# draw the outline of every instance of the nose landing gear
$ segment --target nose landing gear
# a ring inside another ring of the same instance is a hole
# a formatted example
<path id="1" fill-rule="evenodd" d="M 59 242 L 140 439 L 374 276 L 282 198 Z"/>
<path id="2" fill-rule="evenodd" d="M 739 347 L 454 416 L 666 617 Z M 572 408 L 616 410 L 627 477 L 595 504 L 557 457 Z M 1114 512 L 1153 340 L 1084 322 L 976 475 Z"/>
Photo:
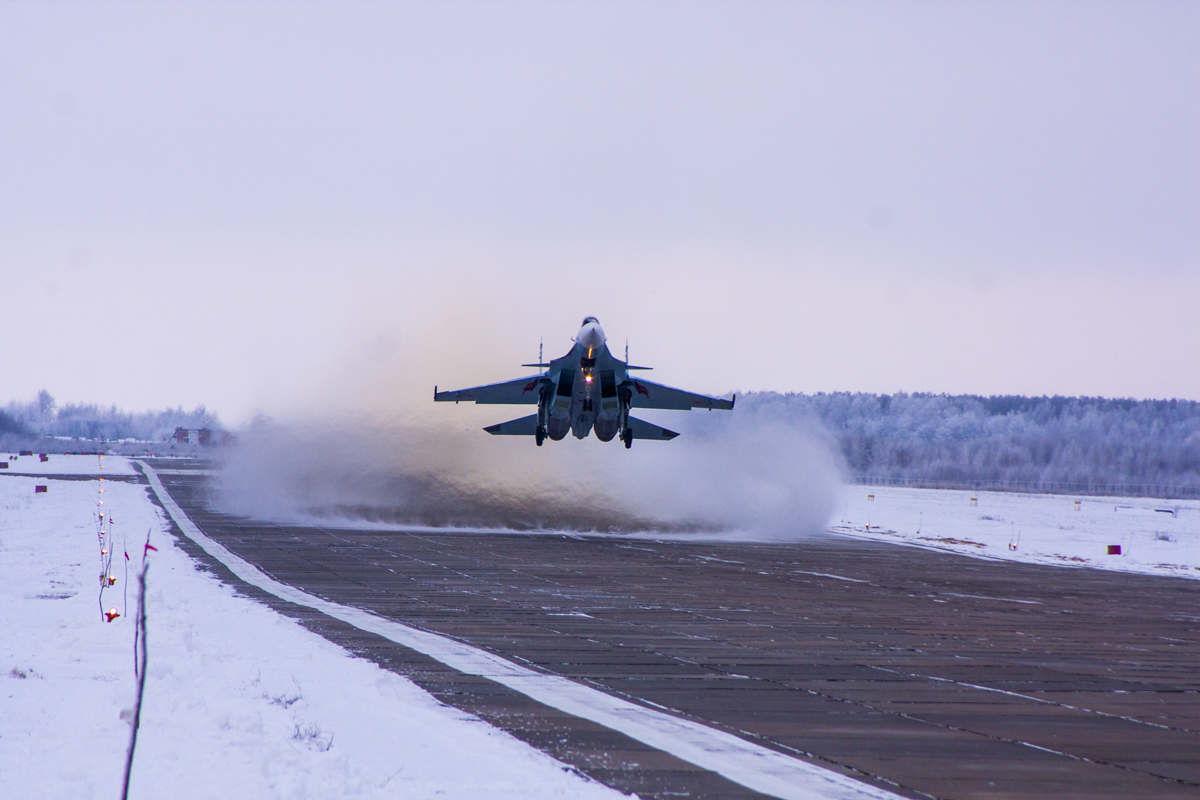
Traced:
<path id="1" fill-rule="evenodd" d="M 626 449 L 630 449 L 632 445 L 633 435 L 632 430 L 627 427 L 621 434 L 621 438 L 624 443 Z"/>
<path id="2" fill-rule="evenodd" d="M 542 446 L 545 440 L 547 434 L 546 429 L 542 426 L 537 426 L 535 433 L 536 446 Z"/>

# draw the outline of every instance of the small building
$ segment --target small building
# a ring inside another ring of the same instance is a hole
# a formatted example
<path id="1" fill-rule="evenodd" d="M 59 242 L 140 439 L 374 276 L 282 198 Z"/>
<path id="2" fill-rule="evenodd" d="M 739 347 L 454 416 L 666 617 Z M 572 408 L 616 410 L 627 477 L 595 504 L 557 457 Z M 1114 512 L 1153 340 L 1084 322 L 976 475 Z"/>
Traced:
<path id="1" fill-rule="evenodd" d="M 179 444 L 195 444 L 203 446 L 219 446 L 231 443 L 233 437 L 229 432 L 204 428 L 196 429 L 177 427 L 170 439 Z"/>

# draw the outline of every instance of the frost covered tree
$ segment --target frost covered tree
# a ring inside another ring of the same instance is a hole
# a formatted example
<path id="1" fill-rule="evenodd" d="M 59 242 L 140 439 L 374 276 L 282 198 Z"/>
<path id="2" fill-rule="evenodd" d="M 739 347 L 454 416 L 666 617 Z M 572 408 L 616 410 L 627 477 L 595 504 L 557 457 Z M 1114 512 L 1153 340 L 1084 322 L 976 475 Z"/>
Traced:
<path id="1" fill-rule="evenodd" d="M 911 394 L 879 395 L 862 393 L 802 394 L 754 393 L 739 399 L 739 408 L 754 408 L 757 414 L 821 425 L 835 441 L 851 477 L 895 481 L 986 481 L 1043 484 L 1155 486 L 1200 490 L 1200 403 L 1184 400 L 1138 400 L 1079 397 L 1044 397 Z"/>
<path id="2" fill-rule="evenodd" d="M 55 399 L 46 389 L 41 389 L 37 395 L 36 402 L 39 410 L 44 417 L 52 415 L 57 405 Z"/>
<path id="3" fill-rule="evenodd" d="M 87 439 L 134 439 L 146 441 L 164 441 L 177 427 L 200 428 L 221 428 L 219 418 L 201 405 L 189 411 L 182 408 L 137 412 L 128 412 L 115 406 L 81 403 L 69 403 L 60 407 L 48 391 L 43 389 L 33 401 L 23 403 L 12 401 L 0 413 L 0 433 L 69 437 Z"/>

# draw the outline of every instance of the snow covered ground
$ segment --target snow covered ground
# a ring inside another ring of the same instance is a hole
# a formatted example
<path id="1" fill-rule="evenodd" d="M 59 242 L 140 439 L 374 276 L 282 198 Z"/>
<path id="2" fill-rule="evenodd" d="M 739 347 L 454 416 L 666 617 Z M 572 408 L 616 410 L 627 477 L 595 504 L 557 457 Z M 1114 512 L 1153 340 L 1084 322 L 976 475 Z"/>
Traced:
<path id="1" fill-rule="evenodd" d="M 8 466 L 4 471 L 11 474 L 44 475 L 48 474 L 69 475 L 131 475 L 137 474 L 130 459 L 122 457 L 48 454 L 45 462 L 41 461 L 38 454 L 21 456 L 14 452 L 0 452 L 0 462 L 7 461 Z"/>
<path id="2" fill-rule="evenodd" d="M 149 677 L 133 780 L 133 797 L 608 797 L 620 794 L 575 774 L 548 756 L 458 710 L 446 708 L 407 680 L 348 653 L 201 572 L 174 542 L 144 486 L 128 483 L 21 477 L 20 472 L 104 476 L 134 473 L 128 459 L 53 455 L 47 464 L 33 456 L 14 461 L 0 483 L 0 553 L 6 577 L 0 592 L 0 797 L 109 798 L 119 791 L 134 693 L 133 654 L 134 576 L 148 532 L 158 551 L 149 553 Z M 831 529 L 836 533 L 988 557 L 1070 566 L 1088 566 L 1200 578 L 1200 503 L 847 486 Z M 112 514 L 116 583 L 98 600 L 100 560 L 95 511 Z M 122 614 L 113 623 L 102 622 L 102 609 L 115 608 Z M 1106 555 L 1108 545 L 1121 545 L 1122 555 Z M 128 575 L 124 570 L 124 551 L 133 557 Z"/>
<path id="3" fill-rule="evenodd" d="M 131 794 L 141 798 L 281 797 L 285 798 L 372 797 L 619 797 L 619 793 L 569 771 L 548 756 L 466 714 L 443 706 L 405 679 L 362 660 L 200 572 L 167 533 L 160 510 L 149 502 L 146 486 L 106 480 L 103 508 L 114 517 L 116 585 L 104 592 L 103 606 L 122 613 L 112 624 L 103 622 L 98 601 L 100 558 L 95 519 L 100 482 L 0 476 L 0 551 L 5 577 L 0 590 L 0 798 L 86 798 L 119 796 L 135 688 L 133 666 L 134 575 L 148 531 L 158 551 L 149 553 L 149 671 Z M 97 457 L 52 456 L 49 472 L 99 473 Z M 125 459 L 104 458 L 104 475 L 133 472 Z M 126 547 L 133 560 L 127 579 L 121 554 Z M 35 494 L 36 484 L 48 485 L 48 493 Z"/>
<path id="4" fill-rule="evenodd" d="M 830 528 L 839 534 L 950 551 L 973 556 L 1067 566 L 1081 566 L 1200 579 L 1200 501 L 1071 496 L 864 486 L 853 485 L 842 488 L 842 499 Z M 1120 555 L 1108 555 L 1108 547 L 1120 545 Z"/>

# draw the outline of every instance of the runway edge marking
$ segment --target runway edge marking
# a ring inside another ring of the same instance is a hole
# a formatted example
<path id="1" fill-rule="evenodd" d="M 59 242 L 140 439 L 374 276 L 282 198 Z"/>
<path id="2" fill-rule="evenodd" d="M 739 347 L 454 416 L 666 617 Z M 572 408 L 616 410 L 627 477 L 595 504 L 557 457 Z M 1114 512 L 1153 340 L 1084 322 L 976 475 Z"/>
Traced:
<path id="1" fill-rule="evenodd" d="M 183 534 L 226 567 L 241 580 L 286 601 L 312 609 L 430 657 L 462 673 L 489 679 L 553 708 L 616 731 L 753 790 L 787 800 L 898 800 L 900 796 L 745 740 L 728 733 L 626 701 L 559 676 L 540 673 L 456 640 L 389 620 L 369 612 L 328 601 L 275 580 L 204 533 L 175 502 L 152 467 L 138 460 L 155 494 Z"/>

